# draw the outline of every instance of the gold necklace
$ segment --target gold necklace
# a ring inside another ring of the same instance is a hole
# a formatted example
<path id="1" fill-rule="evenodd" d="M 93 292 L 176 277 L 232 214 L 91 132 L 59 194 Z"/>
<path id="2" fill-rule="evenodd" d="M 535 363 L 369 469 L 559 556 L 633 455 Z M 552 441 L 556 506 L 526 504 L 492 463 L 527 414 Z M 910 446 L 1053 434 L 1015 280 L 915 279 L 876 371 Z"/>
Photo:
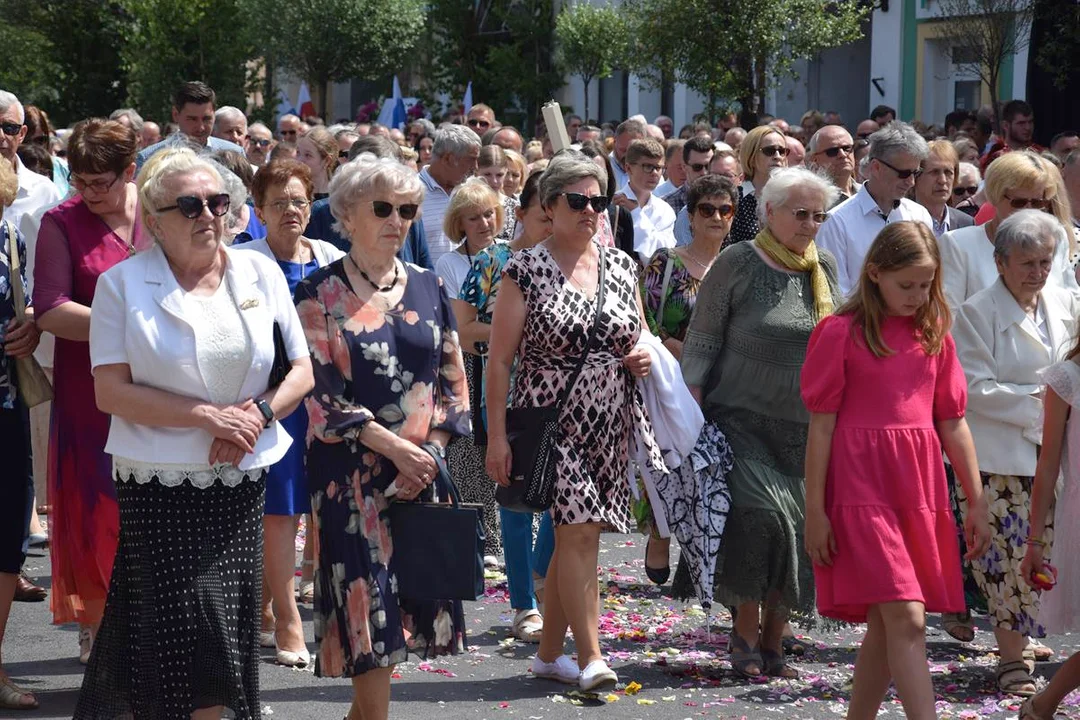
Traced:
<path id="1" fill-rule="evenodd" d="M 693 256 L 689 248 L 686 248 L 684 252 L 685 257 L 690 260 L 703 269 L 707 271 L 711 268 L 712 260 L 707 264 L 702 262 Z"/>

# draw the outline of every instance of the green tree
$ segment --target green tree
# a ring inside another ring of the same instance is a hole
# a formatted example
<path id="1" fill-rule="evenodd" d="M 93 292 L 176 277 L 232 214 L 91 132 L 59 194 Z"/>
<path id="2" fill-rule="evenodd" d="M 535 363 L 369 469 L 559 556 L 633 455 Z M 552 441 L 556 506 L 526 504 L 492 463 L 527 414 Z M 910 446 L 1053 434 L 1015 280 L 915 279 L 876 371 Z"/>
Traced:
<path id="1" fill-rule="evenodd" d="M 258 54 L 273 59 L 274 65 L 293 73 L 306 81 L 311 88 L 317 113 L 324 116 L 329 83 L 353 80 L 375 80 L 406 63 L 421 35 L 425 20 L 425 0 L 290 0 L 284 3 L 277 0 L 245 0 L 254 17 L 261 18 L 262 27 L 258 36 Z"/>
<path id="2" fill-rule="evenodd" d="M 118 0 L 130 17 L 130 32 L 121 52 L 127 75 L 130 102 L 148 117 L 166 119 L 170 117 L 171 99 L 175 88 L 184 81 L 201 80 L 214 89 L 218 97 L 218 105 L 235 105 L 244 108 L 249 87 L 249 59 L 255 56 L 248 16 L 242 0 Z"/>
<path id="3" fill-rule="evenodd" d="M 564 6 L 556 21 L 556 49 L 559 66 L 567 73 L 579 77 L 585 86 L 584 117 L 589 118 L 589 90 L 592 80 L 610 77 L 615 70 L 626 67 L 635 30 L 628 19 L 629 15 L 608 5 L 581 4 Z"/>
<path id="4" fill-rule="evenodd" d="M 706 111 L 713 121 L 732 99 L 740 103 L 746 123 L 765 110 L 765 97 L 769 88 L 782 78 L 794 76 L 794 62 L 811 58 L 822 50 L 862 38 L 862 24 L 870 11 L 870 4 L 857 0 L 642 0 L 629 0 L 628 4 L 641 28 L 633 54 L 636 73 L 657 84 L 665 74 L 686 85 L 707 99 Z"/>
<path id="5" fill-rule="evenodd" d="M 1070 79 L 1075 73 L 1080 55 L 1080 5 L 1073 0 L 1036 0 L 1034 11 L 1041 25 L 1045 22 L 1054 24 L 1055 32 L 1043 35 L 1036 54 L 1036 61 L 1040 67 L 1054 78 L 1055 87 L 1061 91 L 1069 88 Z"/>

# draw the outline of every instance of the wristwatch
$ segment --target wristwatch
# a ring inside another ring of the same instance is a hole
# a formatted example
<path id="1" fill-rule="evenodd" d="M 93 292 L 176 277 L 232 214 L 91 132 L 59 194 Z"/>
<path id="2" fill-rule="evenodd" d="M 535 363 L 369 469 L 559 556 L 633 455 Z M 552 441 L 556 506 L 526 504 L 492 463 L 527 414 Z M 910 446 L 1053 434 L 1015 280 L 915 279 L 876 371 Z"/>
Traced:
<path id="1" fill-rule="evenodd" d="M 264 398 L 254 398 L 253 401 L 257 408 L 265 419 L 264 428 L 269 428 L 271 424 L 276 420 L 275 415 L 269 403 Z"/>

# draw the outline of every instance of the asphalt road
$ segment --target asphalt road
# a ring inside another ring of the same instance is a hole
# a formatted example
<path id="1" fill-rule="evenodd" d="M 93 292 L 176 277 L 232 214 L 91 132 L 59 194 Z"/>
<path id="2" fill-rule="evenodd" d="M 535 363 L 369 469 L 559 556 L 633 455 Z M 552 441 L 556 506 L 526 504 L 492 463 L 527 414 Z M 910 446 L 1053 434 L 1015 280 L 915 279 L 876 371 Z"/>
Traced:
<path id="1" fill-rule="evenodd" d="M 591 717 L 619 720 L 653 718 L 692 719 L 775 718 L 779 719 L 843 718 L 850 685 L 851 670 L 862 629 L 808 633 L 811 648 L 804 659 L 793 664 L 803 673 L 799 680 L 748 684 L 732 674 L 723 649 L 729 618 L 722 614 L 707 634 L 700 608 L 671 600 L 643 579 L 643 543 L 638 536 L 604 535 L 601 552 L 602 603 L 601 640 L 622 683 L 640 683 L 641 691 L 631 696 L 620 690 L 604 698 L 582 698 L 567 692 L 570 687 L 531 678 L 527 671 L 534 648 L 507 638 L 511 616 L 504 585 L 492 579 L 485 598 L 465 608 L 470 631 L 467 654 L 402 664 L 393 685 L 391 717 L 397 719 L 466 718 L 532 720 Z M 47 603 L 15 605 L 2 651 L 6 669 L 18 683 L 38 694 L 42 709 L 30 712 L 0 711 L 0 718 L 70 719 L 81 680 L 82 667 L 77 662 L 77 628 L 51 626 Z M 999 696 L 993 686 L 993 640 L 983 620 L 975 643 L 961 646 L 936 629 L 936 619 L 929 633 L 930 665 L 939 699 L 939 718 L 1016 718 L 1017 700 Z M 352 688 L 346 680 L 319 680 L 313 673 L 277 667 L 267 650 L 261 670 L 261 698 L 264 716 L 279 720 L 336 719 L 346 714 Z M 1053 661 L 1040 664 L 1035 674 L 1047 679 L 1066 655 L 1080 648 L 1076 635 L 1046 640 L 1059 654 Z M 39 583 L 49 586 L 48 553 L 36 553 L 29 559 L 28 570 Z M 904 718 L 899 702 L 891 694 L 879 718 Z M 1080 698 L 1071 695 L 1059 717 L 1080 718 Z M 310 609 L 301 605 L 308 642 L 313 640 Z"/>

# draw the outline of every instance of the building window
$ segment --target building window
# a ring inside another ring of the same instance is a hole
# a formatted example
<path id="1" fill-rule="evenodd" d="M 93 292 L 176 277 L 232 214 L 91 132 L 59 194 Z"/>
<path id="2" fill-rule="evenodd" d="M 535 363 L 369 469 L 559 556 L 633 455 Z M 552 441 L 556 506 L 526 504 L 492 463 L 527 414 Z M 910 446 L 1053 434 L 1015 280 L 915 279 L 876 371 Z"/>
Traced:
<path id="1" fill-rule="evenodd" d="M 961 110 L 967 110 L 974 111 L 978 109 L 981 92 L 981 80 L 959 80 L 954 82 L 954 89 L 955 95 L 954 108 Z"/>
<path id="2" fill-rule="evenodd" d="M 953 46 L 951 49 L 951 60 L 954 65 L 977 65 L 979 61 L 978 53 L 976 49 L 970 46 Z"/>

